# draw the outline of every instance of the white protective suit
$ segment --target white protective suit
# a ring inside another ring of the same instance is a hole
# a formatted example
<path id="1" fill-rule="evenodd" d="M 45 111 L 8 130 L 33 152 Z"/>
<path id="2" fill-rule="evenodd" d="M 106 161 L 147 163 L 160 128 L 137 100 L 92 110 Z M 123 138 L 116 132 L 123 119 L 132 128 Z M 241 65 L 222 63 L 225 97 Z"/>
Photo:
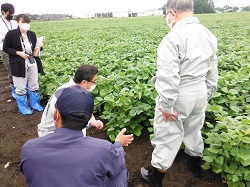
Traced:
<path id="1" fill-rule="evenodd" d="M 156 104 L 154 122 L 154 132 L 155 136 L 151 142 L 154 147 L 151 163 L 153 167 L 166 170 L 171 166 L 183 141 L 185 145 L 185 152 L 189 155 L 202 157 L 204 148 L 204 145 L 201 133 L 205 117 L 205 113 L 207 102 L 216 90 L 218 78 L 218 71 L 217 67 L 218 63 L 216 54 L 217 48 L 217 39 L 208 29 L 201 25 L 196 17 L 189 17 L 177 22 L 168 34 L 164 37 L 157 50 L 157 69 L 155 83 L 155 88 L 158 94 L 156 100 Z M 170 113 L 174 112 L 179 114 L 176 121 L 164 121 L 161 110 L 166 113 Z"/>

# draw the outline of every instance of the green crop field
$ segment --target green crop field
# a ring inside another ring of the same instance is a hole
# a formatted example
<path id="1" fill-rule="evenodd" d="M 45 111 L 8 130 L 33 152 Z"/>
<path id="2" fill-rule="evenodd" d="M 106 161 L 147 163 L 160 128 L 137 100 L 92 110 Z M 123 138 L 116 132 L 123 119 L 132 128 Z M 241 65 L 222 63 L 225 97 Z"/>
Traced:
<path id="1" fill-rule="evenodd" d="M 105 129 L 112 141 L 121 128 L 126 127 L 128 132 L 140 136 L 142 129 L 147 128 L 151 133 L 156 93 L 150 79 L 154 76 L 156 69 L 156 50 L 161 40 L 169 30 L 163 17 L 135 17 L 133 18 L 80 19 L 53 21 L 46 21 L 32 22 L 31 29 L 36 32 L 38 37 L 42 35 L 46 37 L 45 46 L 41 58 L 47 75 L 39 76 L 40 88 L 43 97 L 47 98 L 54 92 L 56 88 L 69 80 L 74 74 L 77 67 L 83 64 L 92 64 L 97 66 L 99 70 L 97 87 L 93 93 L 95 100 L 95 112 L 99 114 L 101 118 L 107 121 Z M 210 101 L 207 111 L 207 116 L 203 131 L 205 142 L 209 147 L 204 150 L 204 169 L 212 168 L 213 172 L 220 173 L 229 186 L 236 187 L 250 186 L 250 85 L 250 13 L 230 13 L 226 14 L 215 14 L 197 15 L 203 25 L 210 29 L 218 39 L 219 80 L 217 92 Z"/>

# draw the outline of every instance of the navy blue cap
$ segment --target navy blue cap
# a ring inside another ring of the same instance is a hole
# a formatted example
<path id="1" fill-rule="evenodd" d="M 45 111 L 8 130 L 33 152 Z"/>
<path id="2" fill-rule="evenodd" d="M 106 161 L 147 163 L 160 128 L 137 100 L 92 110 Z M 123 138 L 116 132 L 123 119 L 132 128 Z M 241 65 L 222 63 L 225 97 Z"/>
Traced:
<path id="1" fill-rule="evenodd" d="M 82 120 L 70 114 L 77 112 L 75 113 L 84 113 L 89 115 L 89 119 L 92 115 L 94 106 L 94 102 L 90 92 L 78 85 L 75 85 L 64 89 L 63 90 L 57 100 L 56 104 L 56 108 L 58 108 L 61 114 L 62 114 L 66 117 L 72 120 L 77 120 L 77 121 Z"/>

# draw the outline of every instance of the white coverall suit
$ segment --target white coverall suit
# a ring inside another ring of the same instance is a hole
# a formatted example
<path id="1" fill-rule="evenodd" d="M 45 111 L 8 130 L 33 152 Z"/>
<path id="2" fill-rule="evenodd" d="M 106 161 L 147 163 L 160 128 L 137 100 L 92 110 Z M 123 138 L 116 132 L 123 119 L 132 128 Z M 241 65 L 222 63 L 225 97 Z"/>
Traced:
<path id="1" fill-rule="evenodd" d="M 196 17 L 189 17 L 177 22 L 168 34 L 164 37 L 157 50 L 157 70 L 154 84 L 158 95 L 156 99 L 156 104 L 154 122 L 154 132 L 155 136 L 151 142 L 154 147 L 151 163 L 153 167 L 163 170 L 170 168 L 178 152 L 182 142 L 185 144 L 185 152 L 189 155 L 202 157 L 204 148 L 204 145 L 201 133 L 205 117 L 205 113 L 207 102 L 217 88 L 218 75 L 218 71 L 217 67 L 218 63 L 216 54 L 217 48 L 217 39 L 208 29 L 201 25 Z M 179 114 L 176 121 L 164 121 L 162 111 L 169 114 L 174 112 Z"/>

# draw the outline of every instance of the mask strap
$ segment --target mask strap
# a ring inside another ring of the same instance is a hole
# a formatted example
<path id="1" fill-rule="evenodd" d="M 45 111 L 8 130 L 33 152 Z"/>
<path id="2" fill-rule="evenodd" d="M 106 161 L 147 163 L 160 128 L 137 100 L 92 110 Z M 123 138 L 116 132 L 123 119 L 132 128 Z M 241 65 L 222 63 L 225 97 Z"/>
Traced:
<path id="1" fill-rule="evenodd" d="M 2 19 L 2 20 L 7 28 L 9 30 L 10 30 L 3 18 Z M 12 31 L 12 25 L 10 21 L 11 29 Z"/>

